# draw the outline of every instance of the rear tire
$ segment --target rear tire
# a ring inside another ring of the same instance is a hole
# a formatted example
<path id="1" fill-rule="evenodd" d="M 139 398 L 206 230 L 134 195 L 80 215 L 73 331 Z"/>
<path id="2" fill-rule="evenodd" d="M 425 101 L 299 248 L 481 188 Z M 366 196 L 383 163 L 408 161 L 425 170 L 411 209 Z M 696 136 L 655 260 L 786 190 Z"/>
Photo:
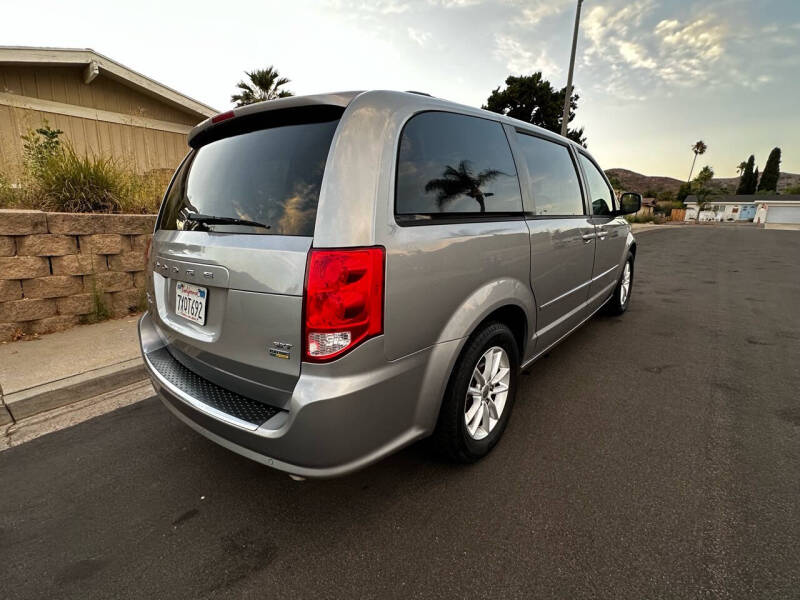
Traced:
<path id="1" fill-rule="evenodd" d="M 606 313 L 613 315 L 621 315 L 627 310 L 633 289 L 634 275 L 634 259 L 633 254 L 628 252 L 620 277 L 612 295 L 606 306 Z"/>
<path id="2" fill-rule="evenodd" d="M 469 339 L 454 367 L 442 404 L 438 421 L 432 439 L 435 448 L 441 455 L 455 462 L 468 463 L 475 462 L 490 452 L 499 440 L 509 420 L 516 394 L 519 366 L 519 350 L 511 330 L 503 323 L 493 322 L 485 325 Z"/>

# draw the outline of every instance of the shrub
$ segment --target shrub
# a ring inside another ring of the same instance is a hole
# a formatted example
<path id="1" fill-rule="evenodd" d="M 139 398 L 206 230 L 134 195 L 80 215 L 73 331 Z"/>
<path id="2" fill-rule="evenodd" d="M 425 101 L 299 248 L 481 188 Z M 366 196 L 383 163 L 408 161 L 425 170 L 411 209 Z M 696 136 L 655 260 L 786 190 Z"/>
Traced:
<path id="1" fill-rule="evenodd" d="M 0 207 L 14 207 L 63 212 L 140 213 L 153 213 L 157 212 L 163 192 L 169 180 L 166 170 L 155 171 L 142 175 L 126 165 L 112 158 L 78 153 L 72 145 L 59 139 L 61 131 L 52 129 L 46 125 L 23 136 L 24 169 L 16 186 L 10 185 L 8 176 L 0 176 Z"/>
<path id="2" fill-rule="evenodd" d="M 625 218 L 629 223 L 646 223 L 653 222 L 655 217 L 650 214 L 634 214 L 630 215 L 626 215 Z"/>

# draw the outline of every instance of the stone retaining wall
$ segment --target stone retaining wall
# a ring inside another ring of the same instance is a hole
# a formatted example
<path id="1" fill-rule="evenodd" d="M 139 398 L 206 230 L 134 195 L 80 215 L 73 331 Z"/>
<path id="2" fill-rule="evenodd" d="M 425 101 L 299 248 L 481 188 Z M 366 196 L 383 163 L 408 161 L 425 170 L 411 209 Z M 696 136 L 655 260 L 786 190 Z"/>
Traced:
<path id="1" fill-rule="evenodd" d="M 22 334 L 37 334 L 63 330 L 102 313 L 116 317 L 127 315 L 142 305 L 145 285 L 145 252 L 154 227 L 155 215 L 130 215 L 47 213 L 38 211 L 0 210 L 0 342 L 16 339 Z"/>

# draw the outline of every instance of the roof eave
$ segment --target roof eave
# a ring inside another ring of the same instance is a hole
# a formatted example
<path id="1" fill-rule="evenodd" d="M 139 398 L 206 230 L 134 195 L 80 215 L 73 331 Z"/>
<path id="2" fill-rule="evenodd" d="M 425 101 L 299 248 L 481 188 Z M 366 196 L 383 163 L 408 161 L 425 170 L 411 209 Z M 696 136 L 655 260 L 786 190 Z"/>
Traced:
<path id="1" fill-rule="evenodd" d="M 33 64 L 44 66 L 88 65 L 95 62 L 101 73 L 160 100 L 165 101 L 185 111 L 191 112 L 201 117 L 209 117 L 217 113 L 217 110 L 137 72 L 91 49 L 25 47 L 13 46 L 0 46 L 0 64 L 28 65 Z"/>

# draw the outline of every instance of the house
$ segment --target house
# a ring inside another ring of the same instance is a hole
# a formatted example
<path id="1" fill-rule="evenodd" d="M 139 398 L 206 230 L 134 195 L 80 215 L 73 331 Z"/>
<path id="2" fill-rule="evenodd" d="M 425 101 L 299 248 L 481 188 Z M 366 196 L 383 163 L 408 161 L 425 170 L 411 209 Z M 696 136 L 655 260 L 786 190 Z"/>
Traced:
<path id="1" fill-rule="evenodd" d="M 21 136 L 47 122 L 51 128 L 63 130 L 62 139 L 69 141 L 78 152 L 112 157 L 129 165 L 140 172 L 158 169 L 174 170 L 187 152 L 187 135 L 193 126 L 218 111 L 128 68 L 90 49 L 33 48 L 29 47 L 0 47 L 0 169 L 10 174 L 22 164 L 23 150 Z"/>
<path id="2" fill-rule="evenodd" d="M 754 223 L 763 224 L 766 229 L 800 229 L 800 195 L 784 195 L 764 196 L 758 195 L 758 200 L 756 214 L 754 219 Z"/>
<path id="3" fill-rule="evenodd" d="M 642 201 L 640 210 L 636 212 L 636 216 L 653 216 L 656 203 L 656 198 L 642 198 Z"/>
<path id="4" fill-rule="evenodd" d="M 755 195 L 721 195 L 711 197 L 704 203 L 704 207 L 699 216 L 699 221 L 752 221 L 756 213 Z M 694 195 L 689 195 L 685 200 L 686 208 L 685 221 L 698 220 L 698 198 Z"/>

